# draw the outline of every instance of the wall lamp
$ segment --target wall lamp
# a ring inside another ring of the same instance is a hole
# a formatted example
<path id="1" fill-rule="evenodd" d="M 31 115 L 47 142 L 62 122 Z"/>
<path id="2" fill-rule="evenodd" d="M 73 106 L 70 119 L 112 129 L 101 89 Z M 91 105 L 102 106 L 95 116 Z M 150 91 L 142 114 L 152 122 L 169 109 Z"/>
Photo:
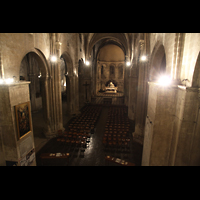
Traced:
<path id="1" fill-rule="evenodd" d="M 57 60 L 57 56 L 53 55 L 50 57 L 51 62 L 56 62 Z"/>
<path id="2" fill-rule="evenodd" d="M 160 76 L 158 80 L 158 84 L 164 86 L 169 86 L 170 85 L 172 81 L 170 76 L 162 75 L 164 76 Z"/>
<path id="3" fill-rule="evenodd" d="M 0 84 L 10 84 L 14 82 L 14 78 L 9 78 L 5 79 L 0 79 Z"/>
<path id="4" fill-rule="evenodd" d="M 85 62 L 86 66 L 89 66 L 91 64 L 89 63 L 91 62 L 87 61 Z"/>
<path id="5" fill-rule="evenodd" d="M 142 56 L 141 56 L 140 60 L 143 62 L 147 61 L 147 57 L 148 56 L 144 55 Z"/>
<path id="6" fill-rule="evenodd" d="M 132 64 L 130 62 L 126 62 L 126 66 L 130 66 Z"/>

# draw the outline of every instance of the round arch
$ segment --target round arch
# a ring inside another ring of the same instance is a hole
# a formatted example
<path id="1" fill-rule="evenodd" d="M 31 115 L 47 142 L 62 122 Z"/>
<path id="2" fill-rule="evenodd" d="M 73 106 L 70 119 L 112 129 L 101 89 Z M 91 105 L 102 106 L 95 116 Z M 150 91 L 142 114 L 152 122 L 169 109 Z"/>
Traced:
<path id="1" fill-rule="evenodd" d="M 22 58 L 21 63 L 23 59 L 27 54 L 33 52 L 31 53 L 36 53 L 34 54 L 33 55 L 38 62 L 38 64 L 39 64 L 42 76 L 43 77 L 49 77 L 50 72 L 49 71 L 49 66 L 47 60 L 45 56 L 42 52 L 42 51 L 36 48 L 32 48 L 34 49 L 31 49 L 25 52 L 25 53 Z"/>
<path id="2" fill-rule="evenodd" d="M 68 71 L 68 75 L 71 76 L 73 75 L 73 62 L 71 57 L 69 53 L 65 51 L 65 52 L 62 53 L 61 58 L 63 58 L 66 64 L 66 74 Z"/>
<path id="3" fill-rule="evenodd" d="M 128 41 L 126 35 L 123 33 L 96 33 L 92 35 L 90 40 L 88 41 L 88 45 L 86 51 L 86 59 L 90 58 L 89 57 L 90 52 L 91 52 L 94 45 L 98 42 L 103 39 L 111 39 L 120 44 L 125 51 L 125 55 L 129 56 Z"/>
<path id="4" fill-rule="evenodd" d="M 49 79 L 49 68 L 48 63 L 43 53 L 38 49 L 34 48 L 26 52 L 23 57 L 20 63 L 20 66 L 26 56 L 30 55 L 31 58 L 35 60 L 36 60 L 39 69 L 41 73 L 40 82 L 41 93 L 42 101 L 42 110 L 44 122 L 44 132 L 45 136 L 49 136 L 47 135 L 51 132 L 50 123 L 50 112 L 49 107 L 50 103 L 50 99 L 49 90 L 50 92 L 49 86 L 50 88 Z M 29 69 L 29 77 L 30 81 L 34 83 L 34 79 L 37 78 L 38 75 L 33 73 L 33 70 L 35 69 L 31 69 L 30 71 Z M 31 100 L 31 105 L 36 106 L 34 105 L 36 100 L 33 94 L 34 99 L 33 97 Z M 30 93 L 34 91 L 33 90 L 35 86 L 31 84 L 30 85 Z M 19 74 L 21 68 L 19 66 Z M 30 64 L 28 63 L 27 63 L 28 65 Z"/>
<path id="5" fill-rule="evenodd" d="M 71 57 L 69 53 L 65 51 L 61 54 L 61 58 L 63 58 L 65 62 L 65 68 L 66 84 L 66 88 L 67 102 L 67 106 L 66 110 L 68 110 L 65 112 L 70 113 L 72 110 L 72 99 L 73 83 L 73 62 Z"/>

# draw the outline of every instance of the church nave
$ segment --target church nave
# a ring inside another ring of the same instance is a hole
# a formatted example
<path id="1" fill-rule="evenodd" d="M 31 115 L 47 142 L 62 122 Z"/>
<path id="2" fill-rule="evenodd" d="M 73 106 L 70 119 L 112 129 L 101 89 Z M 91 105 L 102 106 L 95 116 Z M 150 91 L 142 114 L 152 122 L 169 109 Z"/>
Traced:
<path id="1" fill-rule="evenodd" d="M 37 160 L 37 166 L 44 165 L 53 165 L 66 166 L 64 165 L 75 166 L 118 166 L 118 163 L 109 163 L 105 162 L 105 156 L 109 155 L 110 156 L 134 163 L 137 167 L 141 165 L 142 153 L 142 145 L 133 141 L 131 136 L 130 146 L 130 151 L 128 152 L 122 149 L 118 148 L 113 148 L 105 147 L 103 143 L 103 137 L 105 133 L 105 129 L 108 117 L 108 113 L 111 107 L 107 106 L 102 106 L 102 110 L 96 125 L 94 134 L 90 134 L 90 140 L 89 145 L 85 148 L 78 148 L 74 146 L 65 144 L 67 143 L 57 142 L 57 138 L 53 138 L 38 152 L 36 156 Z M 44 153 L 69 153 L 70 155 L 69 159 L 69 163 L 58 159 L 52 160 L 43 160 L 41 164 L 40 154 Z M 133 131 L 134 126 L 130 127 L 130 131 Z M 121 106 L 112 106 L 114 109 Z M 69 122 L 65 128 L 68 129 Z M 129 137 L 131 135 L 129 132 Z"/>

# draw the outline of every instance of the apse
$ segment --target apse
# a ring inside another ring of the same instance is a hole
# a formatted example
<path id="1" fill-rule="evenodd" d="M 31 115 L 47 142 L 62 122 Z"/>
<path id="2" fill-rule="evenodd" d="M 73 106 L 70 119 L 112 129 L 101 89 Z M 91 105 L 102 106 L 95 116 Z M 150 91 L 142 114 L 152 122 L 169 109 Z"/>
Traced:
<path id="1" fill-rule="evenodd" d="M 97 71 L 96 69 L 97 75 L 96 73 L 97 80 L 96 89 L 97 93 L 100 91 L 105 91 L 109 84 L 110 83 L 112 82 L 117 89 L 117 91 L 124 92 L 124 81 L 125 61 L 125 57 L 124 52 L 118 45 L 112 44 L 108 44 L 102 47 L 101 47 L 98 53 L 97 58 Z"/>

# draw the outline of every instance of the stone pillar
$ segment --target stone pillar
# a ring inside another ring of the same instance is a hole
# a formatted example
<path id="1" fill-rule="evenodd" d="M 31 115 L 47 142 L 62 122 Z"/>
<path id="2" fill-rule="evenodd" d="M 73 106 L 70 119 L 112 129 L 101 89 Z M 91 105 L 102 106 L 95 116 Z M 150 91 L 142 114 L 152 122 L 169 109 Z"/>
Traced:
<path id="1" fill-rule="evenodd" d="M 126 67 L 124 75 L 124 93 L 125 101 L 125 105 L 128 106 L 129 98 L 129 79 L 130 71 L 130 67 Z"/>
<path id="2" fill-rule="evenodd" d="M 150 81 L 149 86 L 149 91 L 148 108 L 145 127 L 145 133 L 144 140 L 142 161 L 142 165 L 173 166 L 189 166 L 200 165 L 200 138 L 199 134 L 200 130 L 200 95 L 199 88 L 187 88 L 184 86 L 174 86 L 164 87 Z"/>
<path id="3" fill-rule="evenodd" d="M 72 74 L 71 77 L 69 74 L 68 76 L 70 84 L 70 96 L 69 105 L 70 109 L 69 110 L 72 115 L 74 108 L 74 103 L 73 105 L 74 101 L 73 103 L 74 94 L 73 87 L 73 83 L 74 79 Z"/>
<path id="4" fill-rule="evenodd" d="M 138 76 L 137 95 L 136 107 L 135 118 L 135 130 L 134 135 L 133 133 L 134 138 L 138 139 L 141 143 L 143 143 L 144 131 L 145 122 L 147 105 L 146 98 L 147 100 L 147 65 L 144 63 L 140 63 L 139 66 L 138 72 Z"/>
<path id="5" fill-rule="evenodd" d="M 0 123 L 0 155 L 1 153 L 0 160 L 0 165 L 32 165 L 36 165 L 35 153 L 34 136 L 32 126 L 32 118 L 30 114 L 30 130 L 26 134 L 21 137 L 18 136 L 17 123 L 15 110 L 15 106 L 23 103 L 30 102 L 29 91 L 29 86 L 30 82 L 23 81 L 18 83 L 8 84 L 1 84 L 0 87 Z M 30 112 L 31 114 L 31 107 Z"/>
<path id="6" fill-rule="evenodd" d="M 37 110 L 36 103 L 36 91 L 35 82 L 36 74 L 30 73 L 31 74 L 27 74 L 29 75 L 29 79 L 31 83 L 30 84 L 30 92 L 31 106 L 32 111 L 36 111 Z"/>
<path id="7" fill-rule="evenodd" d="M 135 63 L 131 69 L 131 72 L 129 78 L 129 102 L 128 111 L 128 115 L 131 120 L 135 120 L 136 108 L 137 92 L 137 83 L 138 79 L 137 74 L 136 66 Z"/>
<path id="8" fill-rule="evenodd" d="M 173 140 L 171 149 L 170 160 L 170 165 L 186 166 L 190 165 L 191 166 L 200 166 L 200 134 L 199 136 L 200 128 L 200 97 L 199 88 L 187 88 L 182 86 L 178 88 L 177 97 L 177 101 L 176 118 L 174 124 Z"/>
<path id="9" fill-rule="evenodd" d="M 57 131 L 61 129 L 64 130 L 63 125 L 62 110 L 62 106 L 61 87 L 60 66 L 60 51 L 61 43 L 59 42 L 59 38 L 58 34 L 52 33 L 51 36 L 50 55 L 51 56 L 56 56 L 57 60 L 58 61 L 53 62 L 50 58 L 50 72 L 51 76 L 50 87 L 51 103 L 50 108 L 51 112 L 50 113 L 51 117 L 51 122 L 52 132 L 51 136 L 55 136 L 57 133 Z"/>
<path id="10" fill-rule="evenodd" d="M 173 132 L 174 122 L 175 118 L 177 97 L 176 98 L 177 92 L 177 87 L 170 86 L 168 87 L 164 87 L 158 84 L 153 82 L 149 82 L 149 89 L 148 108 L 145 127 L 144 143 L 143 147 L 142 166 L 166 166 L 170 165 L 170 156 Z"/>
<path id="11" fill-rule="evenodd" d="M 139 61 L 141 56 L 146 54 L 145 43 L 144 39 L 139 41 L 140 47 L 140 51 L 137 64 L 138 66 L 138 76 L 137 95 L 136 107 L 135 120 L 135 131 L 133 134 L 133 138 L 137 141 L 143 144 L 144 134 L 145 121 L 147 109 L 147 97 L 148 97 L 147 93 L 147 89 L 148 71 L 148 67 L 146 62 Z"/>
<path id="12" fill-rule="evenodd" d="M 74 86 L 74 90 L 73 94 L 74 92 L 73 105 L 74 103 L 73 108 L 73 114 L 79 114 L 79 87 L 78 83 L 79 85 L 78 80 L 78 72 L 73 76 Z"/>
<path id="13" fill-rule="evenodd" d="M 44 131 L 46 138 L 51 137 L 52 133 L 52 130 L 54 130 L 52 122 L 51 114 L 50 103 L 50 99 L 51 99 L 49 90 L 50 86 L 50 77 L 46 76 L 47 77 L 42 76 L 40 79 L 41 83 L 42 102 L 43 108 L 44 120 L 45 122 L 44 127 Z"/>

